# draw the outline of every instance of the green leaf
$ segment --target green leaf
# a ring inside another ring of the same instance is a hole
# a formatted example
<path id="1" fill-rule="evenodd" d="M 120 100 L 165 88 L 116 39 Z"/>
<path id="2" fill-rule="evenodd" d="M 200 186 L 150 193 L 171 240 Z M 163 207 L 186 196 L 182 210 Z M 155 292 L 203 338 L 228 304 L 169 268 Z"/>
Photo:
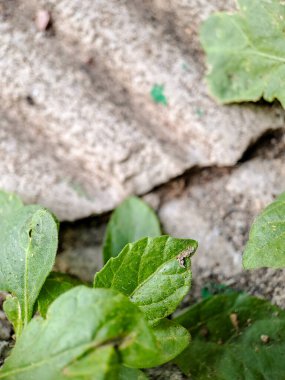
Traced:
<path id="1" fill-rule="evenodd" d="M 248 380 L 265 379 L 280 379 L 280 374 L 284 373 L 285 331 L 285 312 L 267 301 L 243 294 L 224 294 L 211 297 L 191 307 L 174 319 L 188 329 L 192 337 L 191 344 L 174 361 L 184 373 L 195 380 L 209 379 L 214 380 L 235 380 L 244 379 Z"/>
<path id="2" fill-rule="evenodd" d="M 210 16 L 201 29 L 201 41 L 207 55 L 208 65 L 210 69 L 207 79 L 212 95 L 223 103 L 249 101 L 258 101 L 261 97 L 270 102 L 277 98 L 285 108 L 285 41 L 284 37 L 285 17 L 285 5 L 283 1 L 277 0 L 237 0 L 239 11 L 233 14 L 223 12 Z"/>
<path id="3" fill-rule="evenodd" d="M 150 207 L 137 197 L 130 197 L 123 202 L 113 213 L 107 227 L 103 251 L 105 264 L 111 257 L 116 257 L 126 245 L 147 236 L 152 237 L 161 235 L 160 223 L 154 212 Z"/>
<path id="4" fill-rule="evenodd" d="M 43 317 L 45 317 L 47 312 L 48 308 L 52 302 L 62 294 L 74 287 L 80 285 L 82 285 L 82 281 L 76 278 L 66 274 L 62 273 L 52 272 L 48 277 L 45 282 L 40 292 L 37 302 L 38 306 L 38 310 Z"/>
<path id="5" fill-rule="evenodd" d="M 18 298 L 21 310 L 21 316 L 24 326 L 31 319 L 35 302 L 42 286 L 53 266 L 57 248 L 58 238 L 58 229 L 57 224 L 53 216 L 46 210 L 38 206 L 22 206 L 18 198 L 5 196 L 1 193 L 1 199 L 3 203 L 0 205 L 2 215 L 0 222 L 0 289 L 9 292 L 14 296 Z"/>
<path id="6" fill-rule="evenodd" d="M 118 380 L 148 380 L 148 377 L 141 371 L 137 369 L 121 366 L 119 372 L 119 376 Z"/>
<path id="7" fill-rule="evenodd" d="M 168 319 L 162 319 L 157 326 L 153 327 L 153 332 L 159 345 L 159 353 L 161 362 L 166 363 L 173 359 L 185 349 L 189 345 L 190 341 L 190 335 L 185 328 L 176 322 Z M 150 365 L 150 367 L 155 367 L 155 361 L 158 358 L 154 358 L 153 365 Z"/>
<path id="8" fill-rule="evenodd" d="M 243 265 L 245 269 L 250 269 L 264 267 L 281 268 L 285 267 L 285 242 L 284 238 L 285 234 L 285 193 L 284 193 L 276 199 L 276 201 L 271 204 L 256 218 L 250 231 L 249 238 L 243 256 Z"/>
<path id="9" fill-rule="evenodd" d="M 162 364 L 158 343 L 152 330 L 138 308 L 123 295 L 114 290 L 108 289 L 91 289 L 84 286 L 78 286 L 66 292 L 56 299 L 49 308 L 46 319 L 39 317 L 34 318 L 23 331 L 22 335 L 18 339 L 10 357 L 6 361 L 0 372 L 0 379 L 23 380 L 39 379 L 44 380 L 58 380 L 64 375 L 80 369 L 81 364 L 79 359 L 84 358 L 84 362 L 92 364 L 92 360 L 87 357 L 103 347 L 110 345 L 116 348 L 121 362 L 129 367 L 145 367 Z M 180 351 L 185 347 L 181 346 Z"/>
<path id="10" fill-rule="evenodd" d="M 119 380 L 118 373 L 120 370 L 119 359 L 117 353 L 113 345 L 108 345 L 97 349 L 88 355 L 88 353 L 67 367 L 63 369 L 62 377 L 55 380 L 66 380 L 70 379 L 75 380 Z"/>
<path id="11" fill-rule="evenodd" d="M 3 309 L 8 319 L 13 326 L 16 336 L 18 336 L 21 334 L 23 327 L 23 323 L 21 314 L 21 310 L 19 302 L 17 298 L 10 295 L 8 295 L 3 305 Z"/>
<path id="12" fill-rule="evenodd" d="M 197 250 L 197 242 L 189 239 L 178 239 L 167 236 L 162 236 L 155 238 L 145 238 L 131 244 L 128 244 L 116 258 L 111 258 L 101 271 L 95 275 L 94 283 L 94 287 L 101 288 L 113 288 L 128 296 L 141 310 L 150 323 L 154 324 L 174 312 L 177 306 L 188 292 L 191 284 L 191 269 L 190 256 Z"/>

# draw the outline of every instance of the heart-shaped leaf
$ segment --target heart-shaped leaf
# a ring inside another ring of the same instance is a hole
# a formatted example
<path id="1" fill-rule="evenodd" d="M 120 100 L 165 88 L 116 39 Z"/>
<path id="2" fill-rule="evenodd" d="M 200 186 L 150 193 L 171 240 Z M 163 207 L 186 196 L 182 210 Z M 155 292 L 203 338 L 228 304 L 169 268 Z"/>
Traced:
<path id="1" fill-rule="evenodd" d="M 104 260 L 105 264 L 111 257 L 116 257 L 126 245 L 126 244 L 134 242 L 146 236 L 151 237 L 160 236 L 161 234 L 160 224 L 158 219 L 153 210 L 145 203 L 137 197 L 130 197 L 123 202 L 113 213 L 107 227 L 103 250 Z"/>
<path id="2" fill-rule="evenodd" d="M 284 240 L 285 232 L 285 192 L 282 195 L 278 197 L 276 201 L 269 205 L 256 219 L 250 231 L 249 238 L 243 256 L 243 264 L 244 268 L 249 269 L 264 267 L 281 268 L 285 268 L 285 238 Z"/>
<path id="3" fill-rule="evenodd" d="M 2 201 L 0 208 L 1 212 L 0 229 L 0 289 L 9 292 L 19 300 L 21 320 L 25 326 L 32 317 L 35 303 L 41 288 L 54 263 L 58 241 L 58 226 L 53 216 L 46 210 L 38 206 L 23 206 L 20 202 L 18 198 L 1 192 L 0 200 Z M 22 329 L 18 327 L 18 332 Z"/>
<path id="4" fill-rule="evenodd" d="M 189 239 L 178 239 L 167 236 L 162 236 L 155 238 L 145 238 L 131 244 L 128 244 L 116 258 L 111 258 L 101 271 L 95 275 L 94 286 L 98 288 L 112 288 L 117 290 L 128 296 L 142 311 L 152 325 L 174 312 L 178 305 L 190 289 L 191 281 L 191 269 L 190 256 L 197 250 L 197 242 Z"/>
<path id="5" fill-rule="evenodd" d="M 209 379 L 213 380 L 264 379 L 281 379 L 284 372 L 285 332 L 285 312 L 267 301 L 243 294 L 236 294 L 232 293 L 214 296 L 192 306 L 175 319 L 179 323 L 188 329 L 191 334 L 192 339 L 187 349 L 176 358 L 175 362 L 185 374 L 195 380 Z"/>

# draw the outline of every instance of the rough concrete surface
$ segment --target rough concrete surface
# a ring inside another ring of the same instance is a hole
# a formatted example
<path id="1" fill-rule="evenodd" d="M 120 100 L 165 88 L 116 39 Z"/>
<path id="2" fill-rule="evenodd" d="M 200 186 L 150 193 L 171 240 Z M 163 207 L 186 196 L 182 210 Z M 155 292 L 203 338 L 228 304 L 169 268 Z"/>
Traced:
<path id="1" fill-rule="evenodd" d="M 285 190 L 285 170 L 284 166 L 285 148 L 284 134 L 274 149 L 270 149 L 271 153 L 269 158 L 266 151 L 251 159 L 232 168 L 209 168 L 190 173 L 148 194 L 143 198 L 157 211 L 164 232 L 176 237 L 196 239 L 199 243 L 199 248 L 192 260 L 194 274 L 206 276 L 214 275 L 226 278 L 236 275 L 242 271 L 241 258 L 244 247 L 247 240 L 250 227 L 256 215 L 279 194 Z M 61 228 L 61 238 L 62 242 L 57 260 L 57 265 L 64 265 L 64 270 L 91 282 L 95 271 L 102 266 L 102 243 L 105 231 L 105 224 L 108 219 L 107 215 L 99 219 L 89 219 L 73 223 L 64 223 Z M 88 268 L 83 264 L 88 262 Z"/>
<path id="2" fill-rule="evenodd" d="M 187 1 L 177 0 L 145 2 L 125 0 L 12 0 L 8 1 L 0 0 L 0 82 L 1 142 L 0 187 L 17 192 L 28 202 L 38 202 L 52 209 L 61 220 L 72 220 L 110 210 L 130 193 L 142 194 L 194 167 L 235 165 L 250 144 L 255 141 L 268 130 L 284 127 L 284 114 L 278 106 L 245 105 L 219 106 L 210 98 L 203 78 L 205 73 L 204 58 L 198 39 L 198 29 L 201 22 L 211 11 L 234 8 L 234 1 Z M 168 105 L 154 103 L 150 93 L 154 85 L 163 85 Z M 40 20 L 50 26 L 43 32 Z"/>
<path id="3" fill-rule="evenodd" d="M 241 255 L 249 233 L 249 229 L 256 215 L 279 194 L 285 190 L 285 170 L 284 166 L 285 150 L 285 133 L 277 134 L 268 136 L 255 147 L 252 152 L 248 152 L 248 159 L 230 168 L 208 168 L 191 171 L 163 186 L 159 187 L 142 198 L 155 209 L 161 221 L 164 232 L 177 237 L 191 237 L 198 240 L 199 244 L 198 252 L 193 258 L 194 270 L 204 271 L 207 275 L 211 274 L 227 276 L 240 272 L 241 268 Z M 95 270 L 102 265 L 101 253 L 106 223 L 109 218 L 109 214 L 100 217 L 90 218 L 72 223 L 63 223 L 60 230 L 61 242 L 58 262 L 65 262 L 65 269 L 78 276 L 91 281 Z M 89 269 L 83 272 L 78 269 L 81 261 L 88 261 Z"/>

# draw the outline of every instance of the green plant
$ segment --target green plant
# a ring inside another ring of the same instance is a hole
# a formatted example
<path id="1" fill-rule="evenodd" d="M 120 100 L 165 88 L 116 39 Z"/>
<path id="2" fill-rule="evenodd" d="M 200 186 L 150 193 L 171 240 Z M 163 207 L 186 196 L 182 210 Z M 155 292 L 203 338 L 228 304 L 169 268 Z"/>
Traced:
<path id="1" fill-rule="evenodd" d="M 79 280 L 62 273 L 51 272 L 57 248 L 58 223 L 48 211 L 38 206 L 24 206 L 18 197 L 0 191 L 0 212 L 1 216 L 0 233 L 0 288 L 11 293 L 4 303 L 4 309 L 15 330 L 17 337 L 15 346 L 0 371 L 0 379 L 15 380 L 94 380 L 142 380 L 148 378 L 140 369 L 153 367 L 172 361 L 187 375 L 196 380 L 210 379 L 215 380 L 263 379 L 280 380 L 280 373 L 284 372 L 282 356 L 285 350 L 285 312 L 267 301 L 236 292 L 224 286 L 206 286 L 205 300 L 179 312 L 171 321 L 168 317 L 174 312 L 191 287 L 191 257 L 197 249 L 197 242 L 189 239 L 177 239 L 167 236 L 154 236 L 161 233 L 156 214 L 140 200 L 133 197 L 126 200 L 113 214 L 108 225 L 104 247 L 105 265 L 95 276 L 93 286 L 84 285 Z M 284 232 L 284 193 L 259 216 L 254 223 L 243 261 L 251 267 L 269 264 L 283 265 L 282 237 Z M 153 236 L 136 240 L 146 233 Z M 268 254 L 272 249 L 273 255 Z"/>
<path id="2" fill-rule="evenodd" d="M 58 225 L 54 217 L 46 210 L 39 206 L 24 206 L 19 198 L 13 195 L 0 192 L 0 213 L 1 217 L 0 224 L 0 289 L 11 293 L 12 297 L 7 301 L 5 309 L 10 319 L 13 321 L 16 334 L 19 335 L 24 327 L 28 324 L 33 314 L 35 304 L 41 289 L 54 264 L 58 241 Z"/>
<path id="3" fill-rule="evenodd" d="M 176 322 L 167 318 L 177 307 L 190 288 L 191 280 L 191 267 L 190 258 L 197 248 L 197 244 L 194 240 L 173 238 L 166 236 L 144 238 L 125 246 L 121 253 L 112 250 L 112 256 L 102 270 L 95 275 L 93 288 L 83 285 L 66 275 L 51 273 L 57 248 L 58 223 L 48 211 L 38 206 L 24 206 L 18 197 L 2 192 L 0 196 L 1 230 L 0 235 L 0 289 L 7 291 L 11 294 L 4 303 L 5 312 L 14 326 L 17 337 L 15 346 L 0 371 L 0 379 L 23 380 L 39 379 L 43 380 L 84 379 L 142 379 L 146 377 L 139 369 L 160 365 L 174 358 L 187 347 L 190 337 L 188 331 Z M 112 236 L 111 242 L 116 247 L 120 247 L 121 234 L 116 223 L 121 223 L 121 219 L 113 216 L 107 234 L 107 240 Z M 157 221 L 152 220 L 153 234 L 160 232 Z M 127 211 L 134 202 L 140 202 L 132 198 L 124 204 Z M 137 238 L 138 231 L 132 230 L 127 239 Z M 147 218 L 157 218 L 148 209 Z M 106 244 L 105 249 L 109 250 L 111 244 Z M 122 217 L 130 214 L 122 212 Z M 144 229 L 146 223 L 141 223 Z"/>
<path id="4" fill-rule="evenodd" d="M 105 237 L 103 249 L 104 262 L 106 263 L 111 257 L 116 257 L 125 246 L 127 244 L 138 240 L 146 236 L 153 237 L 160 236 L 162 233 L 159 221 L 153 210 L 146 204 L 137 197 L 130 197 L 117 207 L 113 213 L 108 224 Z"/>
<path id="5" fill-rule="evenodd" d="M 285 19 L 285 5 L 283 1 L 277 0 L 237 0 L 239 10 L 235 13 L 228 13 L 224 12 L 211 15 L 201 27 L 201 41 L 207 55 L 209 70 L 207 78 L 211 93 L 220 101 L 224 103 L 250 101 L 258 101 L 261 97 L 270 102 L 277 98 L 285 108 L 284 80 L 285 76 L 285 41 L 284 37 Z"/>
<path id="6" fill-rule="evenodd" d="M 215 380 L 249 380 L 264 379 L 277 380 L 282 379 L 281 375 L 285 369 L 281 353 L 285 351 L 285 312 L 278 307 L 271 304 L 267 301 L 246 294 L 233 293 L 213 296 L 183 311 L 174 320 L 189 330 L 192 338 L 188 346 L 174 361 L 185 374 L 196 380 L 210 379 Z"/>

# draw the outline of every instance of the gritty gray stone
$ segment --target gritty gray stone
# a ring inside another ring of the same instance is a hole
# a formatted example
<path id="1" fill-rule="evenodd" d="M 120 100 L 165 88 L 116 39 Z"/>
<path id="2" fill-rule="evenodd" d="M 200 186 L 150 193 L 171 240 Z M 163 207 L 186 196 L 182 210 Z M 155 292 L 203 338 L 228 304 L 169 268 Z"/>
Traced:
<path id="1" fill-rule="evenodd" d="M 28 0 L 0 1 L 0 95 L 1 105 L 0 188 L 19 193 L 27 203 L 38 202 L 51 209 L 62 220 L 73 220 L 112 209 L 130 193 L 143 194 L 192 168 L 213 165 L 234 165 L 250 144 L 268 130 L 284 127 L 284 114 L 278 106 L 243 105 L 219 106 L 210 97 L 203 78 L 205 73 L 204 58 L 198 39 L 198 29 L 201 22 L 212 11 L 234 7 L 233 2 L 221 1 L 156 1 L 148 8 L 147 3 L 127 0 Z M 150 94 L 153 85 L 163 85 L 168 106 L 155 103 Z M 36 18 L 41 9 L 48 13 L 52 21 L 51 27 L 46 30 L 38 30 Z M 168 25 L 172 14 L 173 18 L 172 30 Z M 169 17 L 163 18 L 165 11 Z"/>
<path id="2" fill-rule="evenodd" d="M 56 258 L 55 270 L 73 275 L 78 277 L 82 280 L 87 282 L 92 283 L 94 278 L 95 273 L 101 269 L 103 265 L 103 259 L 102 248 L 106 226 L 105 219 L 101 220 L 92 219 L 75 223 L 67 223 L 62 225 L 60 231 L 60 241 L 59 252 Z"/>
<path id="3" fill-rule="evenodd" d="M 147 195 L 144 199 L 156 209 L 162 223 L 163 232 L 176 237 L 197 239 L 199 245 L 198 251 L 192 258 L 194 280 L 202 272 L 204 276 L 212 275 L 230 277 L 242 273 L 242 255 L 249 231 L 255 216 L 259 213 L 279 194 L 285 189 L 284 148 L 281 156 L 280 145 L 276 151 L 278 157 L 257 157 L 234 168 L 228 169 L 207 169 L 198 171 L 173 182 Z M 100 221 L 96 218 L 86 222 L 81 222 L 73 224 L 64 224 L 62 236 L 61 252 L 57 259 L 57 264 L 61 269 L 66 270 L 86 280 L 92 281 L 94 272 L 102 266 L 102 245 L 105 229 L 106 218 Z"/>

